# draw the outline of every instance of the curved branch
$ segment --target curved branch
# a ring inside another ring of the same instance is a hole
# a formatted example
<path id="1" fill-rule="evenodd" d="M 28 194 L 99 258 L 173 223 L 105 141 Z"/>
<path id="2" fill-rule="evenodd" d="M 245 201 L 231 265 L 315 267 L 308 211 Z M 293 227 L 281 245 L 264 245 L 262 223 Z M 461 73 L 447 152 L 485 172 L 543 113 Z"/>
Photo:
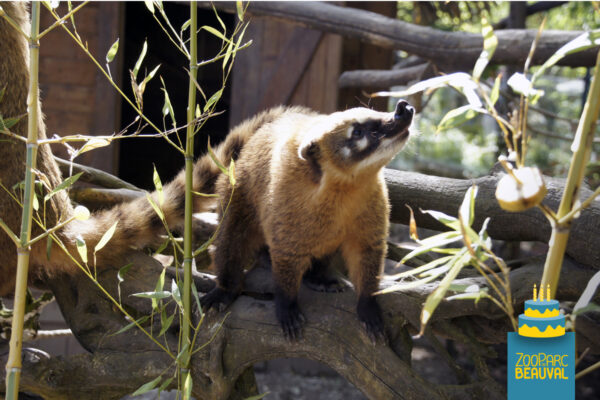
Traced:
<path id="1" fill-rule="evenodd" d="M 339 88 L 363 87 L 367 87 L 375 89 L 386 89 L 395 85 L 405 85 L 413 81 L 426 79 L 434 75 L 434 68 L 431 64 L 427 63 L 395 70 L 364 70 L 346 71 L 342 73 L 338 80 L 338 84 Z"/>
<path id="2" fill-rule="evenodd" d="M 337 6 L 329 3 L 311 2 L 252 2 L 248 8 L 249 15 L 265 16 L 292 22 L 315 29 L 338 34 L 384 47 L 402 50 L 446 66 L 471 69 L 482 51 L 483 41 L 482 35 L 459 32 L 447 32 L 408 23 L 367 11 Z M 536 30 L 502 30 L 495 32 L 499 42 L 491 62 L 498 64 L 524 64 L 537 32 Z M 543 63 L 563 45 L 581 34 L 581 31 L 545 31 L 541 36 L 531 65 L 537 65 Z M 560 65 L 577 66 L 595 66 L 596 48 L 565 57 L 559 63 Z M 235 3 L 217 2 L 213 5 L 218 9 L 235 13 Z M 201 3 L 206 7 L 212 7 L 212 3 Z"/>

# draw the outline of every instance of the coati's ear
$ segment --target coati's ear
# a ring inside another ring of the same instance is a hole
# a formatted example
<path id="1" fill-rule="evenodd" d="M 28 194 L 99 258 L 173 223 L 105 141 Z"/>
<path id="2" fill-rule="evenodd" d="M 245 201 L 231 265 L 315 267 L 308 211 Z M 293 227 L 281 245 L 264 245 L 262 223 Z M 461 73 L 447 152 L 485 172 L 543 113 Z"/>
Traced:
<path id="1" fill-rule="evenodd" d="M 321 151 L 318 142 L 312 141 L 307 143 L 300 146 L 298 153 L 299 153 L 299 157 L 307 162 L 311 169 L 312 175 L 312 179 L 317 183 L 319 182 L 322 174 L 322 170 L 320 165 Z"/>

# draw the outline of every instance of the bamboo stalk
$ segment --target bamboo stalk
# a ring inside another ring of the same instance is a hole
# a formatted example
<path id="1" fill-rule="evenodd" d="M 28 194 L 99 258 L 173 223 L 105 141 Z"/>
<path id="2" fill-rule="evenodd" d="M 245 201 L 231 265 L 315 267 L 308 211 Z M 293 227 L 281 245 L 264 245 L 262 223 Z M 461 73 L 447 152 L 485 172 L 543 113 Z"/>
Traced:
<path id="1" fill-rule="evenodd" d="M 558 222 L 553 223 L 549 249 L 545 263 L 542 281 L 542 288 L 550 284 L 552 299 L 555 295 L 564 256 L 569 236 L 572 218 L 563 219 L 573 209 L 577 207 L 576 200 L 584 177 L 585 169 L 590 157 L 591 145 L 597 120 L 600 110 L 600 52 L 597 57 L 594 75 L 585 105 L 571 149 L 573 154 L 565 187 L 556 217 Z"/>
<path id="2" fill-rule="evenodd" d="M 15 293 L 9 357 L 6 366 L 7 375 L 6 382 L 6 400 L 14 400 L 18 398 L 19 385 L 22 363 L 22 342 L 24 317 L 26 301 L 30 247 L 30 240 L 33 208 L 34 184 L 34 170 L 36 163 L 38 144 L 38 123 L 39 101 L 38 79 L 39 61 L 39 43 L 38 38 L 39 32 L 40 2 L 32 2 L 31 21 L 31 32 L 29 36 L 29 45 L 30 61 L 29 72 L 28 117 L 27 153 L 26 164 L 24 199 L 21 228 L 19 240 Z"/>
<path id="3" fill-rule="evenodd" d="M 191 297 L 193 246 L 192 240 L 193 188 L 193 158 L 195 126 L 194 121 L 196 105 L 196 89 L 195 82 L 197 78 L 197 3 L 193 0 L 190 4 L 190 61 L 190 76 L 188 90 L 188 101 L 185 158 L 185 176 L 186 180 L 185 191 L 184 237 L 184 259 L 183 263 L 184 273 L 183 308 L 183 317 L 181 346 L 185 349 L 179 366 L 183 391 L 183 399 L 188 400 L 191 393 L 192 380 L 189 368 L 192 349 L 191 348 L 192 343 L 190 339 L 191 317 Z"/>

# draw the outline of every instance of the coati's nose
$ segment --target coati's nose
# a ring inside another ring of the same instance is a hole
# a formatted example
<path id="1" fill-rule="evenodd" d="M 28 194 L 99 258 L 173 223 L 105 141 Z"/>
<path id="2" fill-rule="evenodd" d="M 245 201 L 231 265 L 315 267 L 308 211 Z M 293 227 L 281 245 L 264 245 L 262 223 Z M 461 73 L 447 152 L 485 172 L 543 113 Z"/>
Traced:
<path id="1" fill-rule="evenodd" d="M 414 109 L 407 101 L 403 100 L 399 100 L 396 107 L 394 117 L 395 120 L 406 120 L 406 119 L 410 120 L 413 116 L 415 111 Z"/>

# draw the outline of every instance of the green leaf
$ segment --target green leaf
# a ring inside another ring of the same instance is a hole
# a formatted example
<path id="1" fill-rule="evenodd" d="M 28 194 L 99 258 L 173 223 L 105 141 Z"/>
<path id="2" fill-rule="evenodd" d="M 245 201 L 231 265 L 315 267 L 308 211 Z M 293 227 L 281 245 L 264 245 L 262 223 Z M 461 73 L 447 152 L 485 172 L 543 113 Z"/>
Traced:
<path id="1" fill-rule="evenodd" d="M 164 380 L 160 387 L 158 389 L 159 393 L 167 389 L 169 385 L 170 385 L 174 378 L 173 377 L 167 378 L 169 379 Z"/>
<path id="2" fill-rule="evenodd" d="M 189 343 L 185 343 L 181 350 L 177 356 L 175 360 L 175 362 L 181 361 L 180 360 L 184 357 L 185 357 L 189 356 L 188 351 L 189 347 Z"/>
<path id="3" fill-rule="evenodd" d="M 590 303 L 583 307 L 579 308 L 573 311 L 572 314 L 573 316 L 577 316 L 584 313 L 589 312 L 596 312 L 600 311 L 600 306 L 594 303 Z"/>
<path id="4" fill-rule="evenodd" d="M 66 189 L 75 183 L 83 173 L 83 171 L 72 176 L 67 178 L 44 197 L 44 202 L 48 201 L 53 196 L 60 191 Z"/>
<path id="5" fill-rule="evenodd" d="M 203 312 L 202 313 L 202 308 L 200 300 L 199 294 L 194 284 L 191 285 L 192 293 L 192 294 L 196 302 L 197 307 L 199 312 L 199 315 L 202 316 Z"/>
<path id="6" fill-rule="evenodd" d="M 186 399 L 190 399 L 192 396 L 192 389 L 193 385 L 192 374 L 188 372 L 185 379 L 183 393 L 184 391 L 183 398 Z"/>
<path id="7" fill-rule="evenodd" d="M 121 303 L 121 290 L 120 285 L 125 279 L 125 275 L 126 275 L 133 264 L 129 263 L 119 269 L 117 276 L 118 282 L 118 288 L 117 286 L 118 291 L 119 303 Z"/>
<path id="8" fill-rule="evenodd" d="M 226 32 L 226 27 L 223 21 L 219 15 L 213 3 L 213 10 L 218 21 L 222 28 L 224 33 Z"/>
<path id="9" fill-rule="evenodd" d="M 149 0 L 144 0 L 146 7 L 153 15 L 155 12 L 153 1 Z"/>
<path id="10" fill-rule="evenodd" d="M 238 18 L 240 22 L 243 22 L 244 20 L 244 11 L 243 2 L 238 0 L 237 2 L 236 0 L 236 9 Z"/>
<path id="11" fill-rule="evenodd" d="M 202 26 L 201 29 L 203 29 L 209 32 L 219 38 L 225 41 L 228 41 L 224 34 L 220 32 L 216 29 L 210 26 L 206 25 L 204 26 Z"/>
<path id="12" fill-rule="evenodd" d="M 210 144 L 208 141 L 207 148 L 209 155 L 213 161 L 221 171 L 223 173 L 227 175 L 229 172 L 217 158 Z"/>
<path id="13" fill-rule="evenodd" d="M 164 116 L 169 115 L 172 121 L 173 126 L 175 127 L 176 123 L 174 111 L 169 95 L 162 77 L 160 77 L 161 82 L 163 87 L 162 89 L 164 93 L 164 102 L 162 110 L 162 112 Z"/>
<path id="14" fill-rule="evenodd" d="M 94 253 L 95 253 L 102 249 L 108 242 L 111 239 L 115 232 L 118 222 L 119 221 L 115 221 L 115 222 L 103 235 L 100 240 L 96 245 L 94 249 Z"/>
<path id="15" fill-rule="evenodd" d="M 155 188 L 156 191 L 158 195 L 159 206 L 162 207 L 164 203 L 164 196 L 162 183 L 159 175 L 157 172 L 155 165 L 154 166 L 153 177 L 153 181 Z"/>
<path id="16" fill-rule="evenodd" d="M 430 269 L 432 269 L 444 263 L 449 261 L 454 256 L 446 256 L 434 260 L 427 263 L 419 267 L 413 269 L 389 276 L 389 278 L 395 280 L 406 277 L 411 276 L 417 275 Z"/>
<path id="17" fill-rule="evenodd" d="M 141 65 L 146 55 L 147 51 L 147 40 L 145 40 L 143 46 L 142 50 L 134 67 L 133 71 L 133 75 L 136 79 L 139 71 L 141 67 Z"/>
<path id="18" fill-rule="evenodd" d="M 186 29 L 188 29 L 191 24 L 191 19 L 189 19 L 182 25 L 181 30 L 182 34 Z"/>
<path id="19" fill-rule="evenodd" d="M 117 38 L 117 39 L 112 45 L 107 53 L 106 58 L 107 63 L 109 63 L 113 61 L 115 56 L 117 53 L 119 45 L 119 38 Z"/>
<path id="20" fill-rule="evenodd" d="M 532 80 L 533 82 L 547 70 L 567 55 L 586 50 L 593 47 L 600 45 L 600 28 L 592 31 L 584 33 L 567 43 L 556 51 L 533 75 Z"/>
<path id="21" fill-rule="evenodd" d="M 87 253 L 87 249 L 86 244 L 84 240 L 80 235 L 76 239 L 76 244 L 77 250 L 82 260 L 86 265 L 88 261 Z"/>
<path id="22" fill-rule="evenodd" d="M 233 48 L 233 42 L 229 42 L 228 47 L 227 45 L 226 53 L 223 59 L 222 66 L 222 68 L 224 71 L 230 58 L 232 54 Z"/>
<path id="23" fill-rule="evenodd" d="M 228 173 L 229 178 L 231 187 L 236 185 L 235 170 L 235 164 L 233 158 L 230 162 Z"/>
<path id="24" fill-rule="evenodd" d="M 0 116 L 0 130 L 4 130 L 7 131 L 9 130 L 20 121 L 23 117 L 27 115 L 28 114 L 24 114 L 18 117 L 2 118 L 2 116 Z"/>
<path id="25" fill-rule="evenodd" d="M 142 292 L 131 294 L 131 296 L 142 298 L 154 299 L 158 299 L 156 300 L 167 298 L 171 296 L 171 292 L 167 291 L 151 291 L 147 292 Z"/>
<path id="26" fill-rule="evenodd" d="M 436 134 L 441 131 L 456 127 L 474 118 L 479 112 L 469 104 L 449 111 L 442 119 L 438 125 L 437 129 Z"/>
<path id="27" fill-rule="evenodd" d="M 475 81 L 479 81 L 482 74 L 489 62 L 492 58 L 498 44 L 498 40 L 494 33 L 493 29 L 485 17 L 481 17 L 482 29 L 482 33 L 484 41 L 483 44 L 483 49 L 474 67 L 472 76 Z"/>
<path id="28" fill-rule="evenodd" d="M 94 150 L 94 149 L 107 146 L 110 145 L 111 141 L 107 139 L 101 138 L 94 138 L 87 140 L 82 147 L 77 150 L 76 154 L 79 155 L 88 151 Z"/>
<path id="29" fill-rule="evenodd" d="M 499 97 L 501 80 L 502 76 L 500 73 L 496 78 L 490 94 L 490 102 L 493 107 L 496 103 Z"/>
<path id="30" fill-rule="evenodd" d="M 168 237 L 160 246 L 155 252 L 154 254 L 162 254 L 162 250 L 163 252 L 169 244 L 170 243 L 170 239 Z"/>
<path id="31" fill-rule="evenodd" d="M 165 334 L 165 333 L 170 327 L 176 314 L 175 311 L 170 317 L 166 317 L 165 315 L 164 319 L 161 315 L 161 329 L 158 335 L 159 337 Z"/>
<path id="32" fill-rule="evenodd" d="M 164 215 L 162 211 L 155 203 L 151 197 L 152 196 L 148 193 L 146 193 L 147 199 L 150 204 L 154 210 L 161 220 L 162 221 L 164 222 Z"/>
<path id="33" fill-rule="evenodd" d="M 165 273 L 166 269 L 163 268 L 163 270 L 159 276 L 159 277 L 155 286 L 155 292 L 163 292 L 164 287 Z M 152 301 L 152 306 L 153 310 L 158 308 L 158 299 L 153 298 Z M 168 298 L 170 296 L 170 292 L 166 292 L 168 293 Z"/>
<path id="34" fill-rule="evenodd" d="M 154 389 L 160 382 L 162 378 L 163 377 L 159 376 L 158 377 L 151 381 L 146 383 L 139 387 L 136 391 L 131 394 L 131 396 L 137 396 L 148 392 Z"/>
<path id="35" fill-rule="evenodd" d="M 429 321 L 435 310 L 447 292 L 450 285 L 458 275 L 464 266 L 468 264 L 471 257 L 464 249 L 461 257 L 457 257 L 453 265 L 451 265 L 450 269 L 439 285 L 427 298 L 420 317 L 421 323 L 420 335 L 423 334 Z"/>
<path id="36" fill-rule="evenodd" d="M 515 92 L 523 95 L 532 99 L 532 102 L 544 94 L 544 91 L 533 88 L 533 82 L 528 79 L 524 74 L 520 73 L 515 73 L 508 79 L 507 84 Z"/>
<path id="37" fill-rule="evenodd" d="M 478 190 L 477 186 L 474 185 L 469 188 L 465 194 L 463 201 L 459 209 L 459 213 L 462 217 L 464 222 L 468 221 L 468 226 L 473 225 L 474 215 L 475 199 L 477 195 Z"/>
<path id="38" fill-rule="evenodd" d="M 421 213 L 428 214 L 434 218 L 439 222 L 452 229 L 456 231 L 460 231 L 460 227 L 458 219 L 438 211 L 432 210 L 421 210 Z"/>
<path id="39" fill-rule="evenodd" d="M 449 231 L 435 236 L 435 240 L 423 241 L 419 243 L 423 244 L 406 255 L 400 262 L 403 263 L 408 260 L 419 255 L 426 253 L 433 249 L 447 245 L 461 240 L 461 236 L 459 232 L 453 231 Z"/>
<path id="40" fill-rule="evenodd" d="M 115 336 L 124 332 L 138 325 L 140 325 L 147 321 L 149 318 L 149 316 L 144 316 L 135 321 L 130 323 L 116 332 L 109 336 Z"/>
<path id="41" fill-rule="evenodd" d="M 377 295 L 400 291 L 412 289 L 416 287 L 419 287 L 432 281 L 436 279 L 437 276 L 431 276 L 426 278 L 412 281 L 399 283 L 379 291 L 376 293 Z"/>
<path id="42" fill-rule="evenodd" d="M 140 84 L 139 87 L 140 94 L 143 94 L 145 90 L 146 85 L 152 80 L 161 65 L 159 64 L 146 76 Z"/>
<path id="43" fill-rule="evenodd" d="M 38 211 L 39 209 L 39 202 L 38 197 L 36 193 L 32 193 L 33 198 L 32 199 L 32 204 L 33 210 Z"/>
<path id="44" fill-rule="evenodd" d="M 203 109 L 204 112 L 207 112 L 221 97 L 223 92 L 223 88 L 221 88 L 210 97 L 206 103 Z"/>
<path id="45" fill-rule="evenodd" d="M 173 298 L 181 309 L 183 310 L 183 306 L 181 296 L 181 291 L 175 279 L 174 278 L 171 282 L 171 294 Z"/>

